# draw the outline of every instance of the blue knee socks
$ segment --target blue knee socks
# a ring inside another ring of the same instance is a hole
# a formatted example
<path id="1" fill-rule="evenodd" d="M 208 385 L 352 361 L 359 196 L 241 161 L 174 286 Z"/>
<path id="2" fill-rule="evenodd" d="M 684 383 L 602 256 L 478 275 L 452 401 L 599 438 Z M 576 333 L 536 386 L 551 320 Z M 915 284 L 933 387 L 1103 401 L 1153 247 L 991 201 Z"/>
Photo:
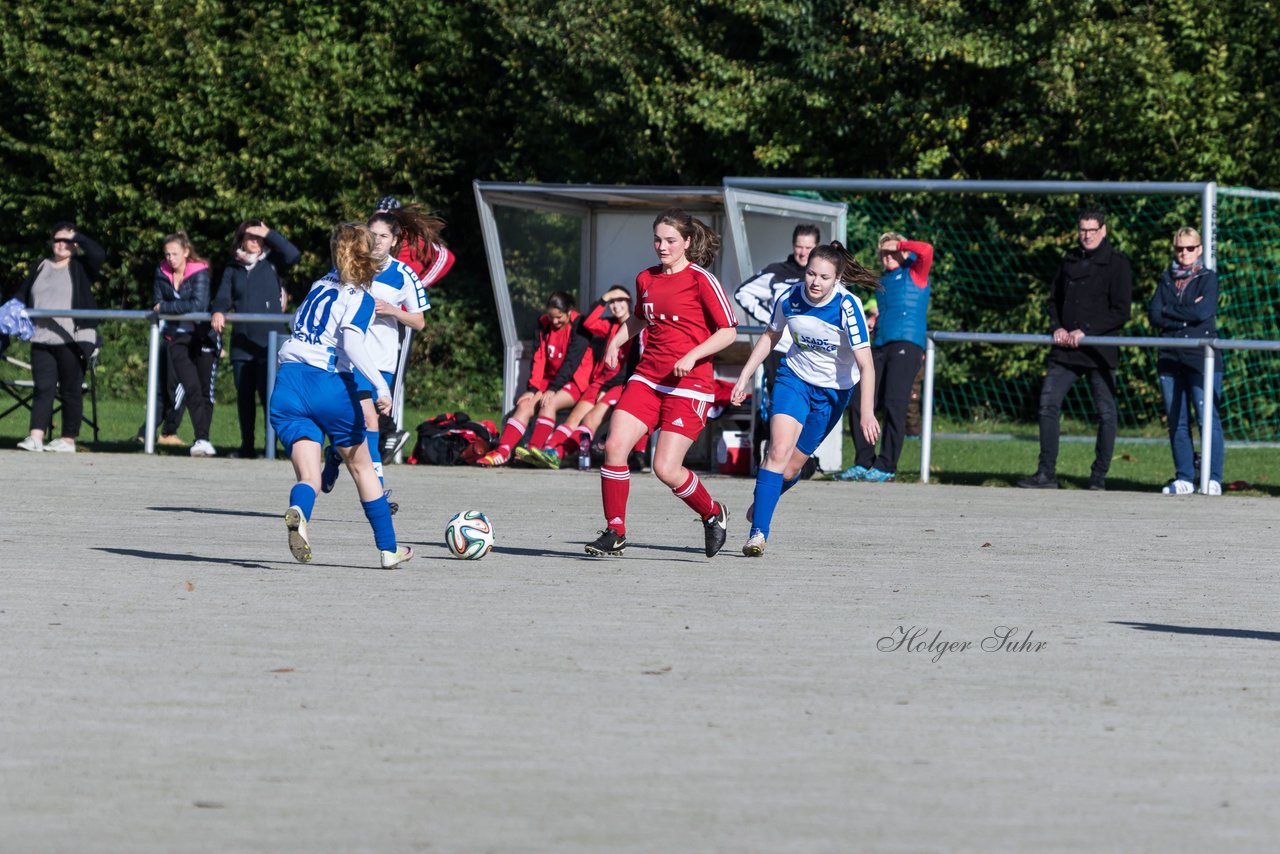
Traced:
<path id="1" fill-rule="evenodd" d="M 366 429 L 366 444 L 369 450 L 373 465 L 374 470 L 379 479 L 380 484 L 385 485 L 383 474 L 383 467 L 380 448 L 380 435 L 376 430 L 372 431 Z"/>
<path id="2" fill-rule="evenodd" d="M 316 499 L 316 493 L 313 487 L 305 483 L 296 483 L 290 491 L 290 506 L 298 506 L 302 511 L 305 520 L 310 520 Z"/>
<path id="3" fill-rule="evenodd" d="M 397 547 L 396 536 L 388 503 L 385 496 L 380 496 L 372 501 L 361 501 L 366 516 L 374 532 L 375 542 L 380 550 L 387 551 L 395 551 Z"/>
<path id="4" fill-rule="evenodd" d="M 758 530 L 768 538 L 772 516 L 784 487 L 782 474 L 760 468 L 757 473 L 754 495 L 754 506 L 752 526 L 753 530 Z"/>

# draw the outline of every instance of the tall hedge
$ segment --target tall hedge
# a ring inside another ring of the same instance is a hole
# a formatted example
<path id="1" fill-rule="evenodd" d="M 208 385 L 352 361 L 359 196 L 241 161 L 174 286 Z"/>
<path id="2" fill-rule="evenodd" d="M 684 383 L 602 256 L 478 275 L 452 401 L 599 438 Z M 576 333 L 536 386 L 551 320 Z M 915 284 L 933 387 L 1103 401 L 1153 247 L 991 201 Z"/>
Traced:
<path id="1" fill-rule="evenodd" d="M 473 179 L 637 183 L 716 183 L 727 174 L 1032 179 L 1197 180 L 1280 188 L 1280 53 L 1273 49 L 1274 0 L 1161 0 L 1139 5 L 1099 0 L 1013 0 L 847 3 L 809 0 L 642 0 L 610 5 L 584 0 L 357 0 L 235 4 L 210 0 L 119 2 L 0 0 L 0 166 L 0 280 L 11 290 L 55 220 L 74 219 L 106 244 L 111 257 L 98 294 L 105 307 L 142 307 L 162 234 L 185 228 L 219 268 L 235 225 L 246 216 L 261 216 L 305 250 L 292 284 L 296 293 L 327 266 L 326 236 L 334 221 L 367 215 L 372 201 L 386 192 L 423 203 L 444 215 L 460 264 L 432 296 L 439 307 L 416 358 L 414 396 L 458 404 L 497 402 L 498 341 L 470 186 Z"/>

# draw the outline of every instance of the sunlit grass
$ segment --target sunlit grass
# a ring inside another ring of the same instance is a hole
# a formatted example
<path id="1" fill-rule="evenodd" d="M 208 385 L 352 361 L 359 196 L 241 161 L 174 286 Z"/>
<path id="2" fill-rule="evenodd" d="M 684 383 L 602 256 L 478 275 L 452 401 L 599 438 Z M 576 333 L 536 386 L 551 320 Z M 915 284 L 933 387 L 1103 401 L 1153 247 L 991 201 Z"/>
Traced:
<path id="1" fill-rule="evenodd" d="M 999 430 L 965 430 L 973 425 L 938 422 L 932 448 L 931 481 L 935 483 L 1010 487 L 1035 470 L 1038 457 L 1036 425 L 1001 424 Z M 1109 490 L 1156 492 L 1173 476 L 1169 444 L 1161 438 L 1122 436 L 1118 441 L 1107 483 Z M 1280 448 L 1227 446 L 1223 487 L 1229 494 L 1280 496 Z M 91 428 L 86 424 L 80 433 L 83 448 L 99 452 L 138 453 L 143 447 L 134 439 L 146 415 L 143 401 L 99 400 L 99 440 L 94 442 Z M 1093 455 L 1092 427 L 1066 423 L 1057 469 L 1062 488 L 1086 488 Z M 240 445 L 235 404 L 219 404 L 215 409 L 211 440 L 223 455 Z M 0 419 L 0 448 L 13 448 L 28 432 L 28 412 L 21 408 Z M 896 478 L 902 482 L 920 482 L 921 440 L 906 441 Z M 450 408 L 444 405 L 431 410 L 407 410 L 406 423 L 412 426 Z M 193 438 L 189 419 L 185 419 L 178 433 L 189 444 Z M 500 421 L 495 411 L 468 412 L 473 418 Z M 158 454 L 185 455 L 188 449 L 157 446 Z M 845 437 L 844 465 L 852 465 L 852 443 Z M 965 431 L 971 438 L 937 438 L 937 434 L 953 434 Z M 259 449 L 264 425 L 258 423 Z"/>
<path id="2" fill-rule="evenodd" d="M 1036 470 L 1039 453 L 1038 434 L 1032 425 L 1007 438 L 978 433 L 966 439 L 933 438 L 930 470 L 932 483 L 1010 487 Z M 1119 437 L 1107 480 L 1108 490 L 1156 492 L 1173 476 L 1173 465 L 1168 441 L 1146 437 Z M 1280 495 L 1280 448 L 1227 446 L 1224 463 L 1224 492 L 1254 495 Z M 1058 479 L 1063 488 L 1087 488 L 1094 452 L 1093 433 L 1063 434 L 1058 456 Z M 919 482 L 922 442 L 911 438 L 905 443 L 896 478 L 903 482 Z M 845 466 L 853 464 L 852 442 L 846 437 L 844 453 Z"/>

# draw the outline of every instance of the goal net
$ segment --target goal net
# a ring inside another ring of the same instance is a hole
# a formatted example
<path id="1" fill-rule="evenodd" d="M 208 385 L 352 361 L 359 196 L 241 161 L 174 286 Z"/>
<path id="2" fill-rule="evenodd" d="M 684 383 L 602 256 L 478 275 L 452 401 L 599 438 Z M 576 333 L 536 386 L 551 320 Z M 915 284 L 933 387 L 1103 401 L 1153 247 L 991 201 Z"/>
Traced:
<path id="1" fill-rule="evenodd" d="M 929 329 L 950 331 L 1048 334 L 1045 299 L 1064 252 L 1076 245 L 1076 215 L 1085 206 L 1104 209 L 1110 242 L 1130 257 L 1133 269 L 1133 312 L 1124 335 L 1156 336 L 1145 313 L 1161 273 L 1171 261 L 1172 236 L 1177 228 L 1190 224 L 1214 243 L 1221 288 L 1218 322 L 1220 338 L 1264 340 L 1280 338 L 1280 193 L 1216 187 L 1216 222 L 1204 224 L 1201 185 L 1150 185 L 1167 189 L 1123 192 L 1108 188 L 1050 190 L 982 192 L 819 189 L 813 180 L 805 193 L 848 204 L 848 244 L 864 262 L 874 262 L 875 240 L 889 230 L 935 245 Z M 967 423 L 1035 422 L 1046 354 L 1043 347 L 947 343 L 936 348 L 935 416 L 958 428 Z M 1225 367 L 1222 418 L 1227 439 L 1273 441 L 1280 437 L 1280 415 L 1275 386 L 1276 354 L 1256 351 L 1218 351 Z M 1164 416 L 1154 349 L 1123 347 L 1117 375 L 1120 427 L 1129 431 L 1158 430 Z M 1094 417 L 1086 383 L 1078 383 L 1064 403 L 1064 417 L 1080 426 Z"/>

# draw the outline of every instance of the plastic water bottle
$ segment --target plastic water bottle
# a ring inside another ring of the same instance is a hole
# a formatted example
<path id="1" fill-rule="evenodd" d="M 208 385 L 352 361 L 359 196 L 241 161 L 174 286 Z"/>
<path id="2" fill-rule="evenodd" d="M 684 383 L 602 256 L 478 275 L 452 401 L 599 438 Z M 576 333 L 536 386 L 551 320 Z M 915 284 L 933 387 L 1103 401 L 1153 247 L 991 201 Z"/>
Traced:
<path id="1" fill-rule="evenodd" d="M 579 451 L 578 466 L 579 470 L 589 470 L 591 466 L 590 442 L 585 442 L 580 445 Z"/>

